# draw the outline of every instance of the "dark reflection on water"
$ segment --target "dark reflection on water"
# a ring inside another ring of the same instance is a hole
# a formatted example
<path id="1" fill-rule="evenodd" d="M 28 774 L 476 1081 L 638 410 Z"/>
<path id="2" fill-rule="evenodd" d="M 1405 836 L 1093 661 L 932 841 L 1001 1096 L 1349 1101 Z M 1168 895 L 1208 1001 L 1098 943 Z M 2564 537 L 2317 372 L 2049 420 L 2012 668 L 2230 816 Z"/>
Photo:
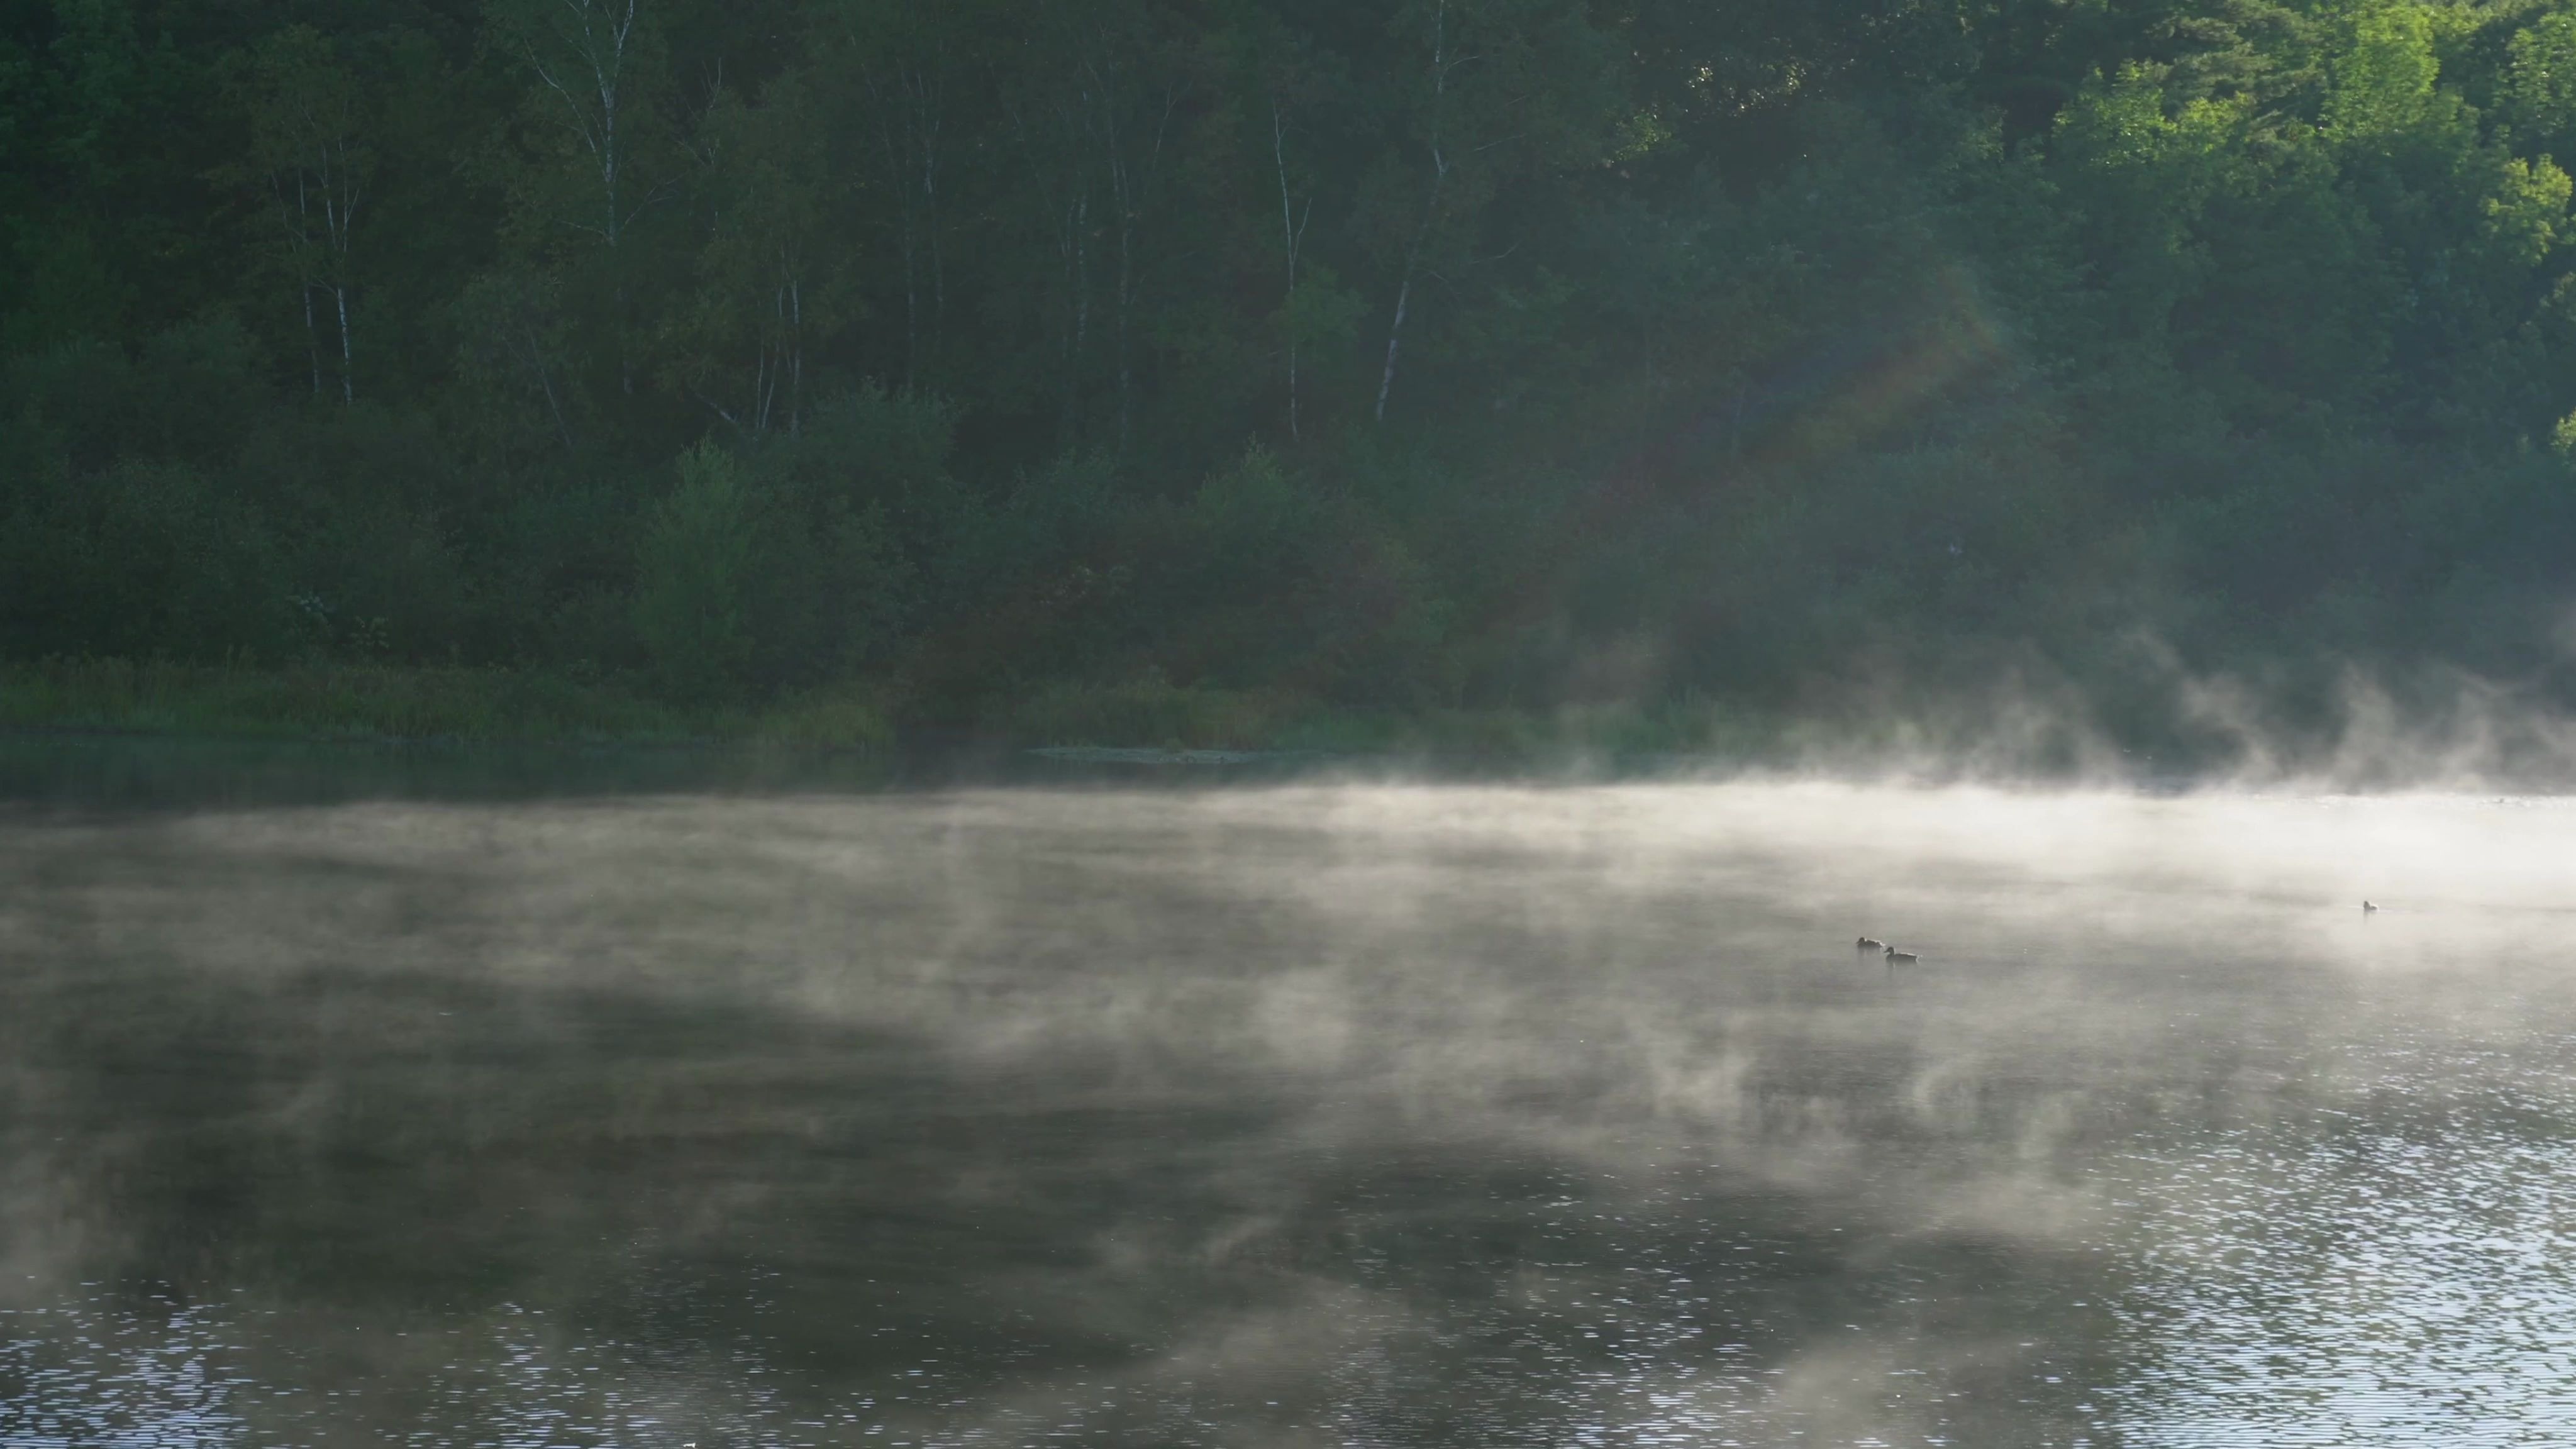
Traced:
<path id="1" fill-rule="evenodd" d="M 1029 791 L 348 804 L 0 819 L 0 1444 L 2127 1445 L 2565 1443 L 2576 1429 L 2576 1296 L 2567 1291 L 2575 1000 L 2559 943 L 2576 900 L 2576 812 L 2548 803 L 2036 797 L 1792 787 L 1413 790 L 1315 785 L 1199 794 Z M 1896 972 L 1845 944 L 1864 929 L 1924 952 Z"/>

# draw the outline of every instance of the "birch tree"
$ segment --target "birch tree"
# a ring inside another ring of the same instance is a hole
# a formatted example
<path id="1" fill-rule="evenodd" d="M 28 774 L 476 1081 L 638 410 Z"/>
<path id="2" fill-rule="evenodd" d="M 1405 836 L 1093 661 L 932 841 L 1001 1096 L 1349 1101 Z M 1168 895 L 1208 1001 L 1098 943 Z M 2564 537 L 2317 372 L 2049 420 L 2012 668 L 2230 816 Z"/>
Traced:
<path id="1" fill-rule="evenodd" d="M 1422 145 L 1430 166 L 1419 218 L 1405 244 L 1373 412 L 1376 421 L 1383 423 L 1396 372 L 1404 327 L 1425 244 L 1442 218 L 1452 167 L 1447 129 L 1450 72 L 1474 58 L 1455 55 L 1449 28 L 1449 0 L 1434 0 L 1430 21 L 1430 52 L 1427 73 L 1429 95 L 1424 110 Z"/>
<path id="2" fill-rule="evenodd" d="M 949 180 L 945 169 L 955 142 L 950 114 L 966 32 L 974 18 L 957 5 L 929 6 L 902 0 L 841 0 L 827 11 L 826 29 L 840 49 L 833 62 L 853 78 L 862 109 L 859 144 L 877 171 L 889 208 L 900 272 L 904 322 L 902 377 L 907 386 L 916 385 L 926 369 L 935 368 L 944 335 L 948 287 L 942 206 Z"/>
<path id="3" fill-rule="evenodd" d="M 701 290 L 679 324 L 673 375 L 681 388 L 749 441 L 759 442 L 776 429 L 799 432 L 806 407 L 808 345 L 837 325 L 845 309 L 822 259 L 832 254 L 830 227 L 833 185 L 806 79 L 793 72 L 770 83 L 755 106 L 721 91 L 701 132 L 711 205 L 709 233 L 697 259 Z"/>
<path id="4" fill-rule="evenodd" d="M 1052 252 L 1056 283 L 1046 301 L 1056 355 L 1060 430 L 1068 445 L 1081 439 L 1090 389 L 1103 371 L 1115 401 L 1115 445 L 1122 453 L 1131 445 L 1139 390 L 1139 319 L 1146 308 L 1182 112 L 1197 81 L 1182 31 L 1161 10 L 1136 0 L 1048 4 L 994 67 L 994 96 L 1020 177 L 1013 214 L 1027 218 Z"/>
<path id="5" fill-rule="evenodd" d="M 1285 277 L 1282 306 L 1286 369 L 1286 421 L 1291 442 L 1301 440 L 1298 383 L 1298 350 L 1300 341 L 1295 325 L 1300 252 L 1312 211 L 1312 195 L 1308 194 L 1301 205 L 1292 192 L 1287 154 L 1288 127 L 1280 95 L 1274 91 L 1269 100 L 1271 150 L 1278 188 Z"/>
<path id="6" fill-rule="evenodd" d="M 1123 457 L 1131 446 L 1135 400 L 1135 322 L 1150 212 L 1160 202 L 1175 116 L 1193 81 L 1152 10 L 1121 5 L 1104 7 L 1081 65 L 1096 100 L 1082 111 L 1086 122 L 1095 128 L 1094 144 L 1104 166 L 1115 235 L 1112 348 L 1117 404 L 1117 450 Z"/>
<path id="7" fill-rule="evenodd" d="M 274 33 L 253 52 L 240 85 L 251 118 L 251 172 L 268 196 L 277 256 L 295 285 L 306 344 L 311 393 L 319 397 L 325 388 L 325 356 L 342 402 L 354 401 L 354 344 L 352 334 L 353 244 L 357 219 L 376 160 L 365 142 L 368 125 L 359 78 L 341 62 L 329 40 L 308 26 L 293 25 Z"/>
<path id="8" fill-rule="evenodd" d="M 1078 444 L 1082 431 L 1083 376 L 1090 352 L 1099 122 L 1093 113 L 1104 101 L 1098 86 L 1064 34 L 1034 27 L 1020 39 L 1009 70 L 996 79 L 995 92 L 1021 172 L 1020 211 L 1032 218 L 1054 256 L 1055 285 L 1045 303 L 1054 337 L 1059 442 L 1066 446 Z"/>
<path id="9" fill-rule="evenodd" d="M 558 250 L 566 236 L 586 239 L 608 271 L 619 387 L 634 391 L 627 253 L 635 222 L 666 195 L 646 164 L 662 79 L 660 44 L 642 0 L 499 0 L 490 15 L 493 44 L 525 66 L 532 81 L 526 109 L 537 134 L 553 140 L 540 148 L 540 165 L 520 178 L 522 227 L 538 222 L 531 240 L 541 249 Z"/>
<path id="10" fill-rule="evenodd" d="M 483 274 L 467 285 L 452 309 L 461 337 L 457 358 L 458 380 L 480 396 L 475 416 L 488 420 L 534 412 L 533 426 L 554 437 L 568 455 L 577 451 L 576 396 L 571 383 L 566 324 L 561 310 L 558 280 L 552 272 L 506 265 Z"/>
<path id="11" fill-rule="evenodd" d="M 644 42 L 641 0 L 522 0 L 496 8 L 493 21 L 501 43 L 528 66 L 540 88 L 533 107 L 561 128 L 587 177 L 587 199 L 559 209 L 554 219 L 614 251 L 636 215 L 651 198 L 638 192 L 630 164 Z"/>
<path id="12" fill-rule="evenodd" d="M 1385 419 L 1406 339 L 1427 281 L 1458 289 L 1472 270 L 1509 255 L 1515 243 L 1482 235 L 1490 205 L 1508 181 L 1599 159 L 1615 105 L 1617 60 L 1579 7 L 1564 0 L 1430 0 L 1398 14 L 1396 29 L 1418 35 L 1410 76 L 1396 74 L 1400 134 L 1364 187 L 1363 228 L 1374 232 L 1380 253 L 1391 253 L 1395 284 L 1373 411 L 1377 422 Z"/>
<path id="13" fill-rule="evenodd" d="M 1314 332 L 1318 313 L 1311 295 L 1306 242 L 1320 185 L 1313 121 L 1332 105 L 1317 54 L 1283 26 L 1273 23 L 1249 36 L 1250 62 L 1242 86 L 1252 94 L 1245 112 L 1266 177 L 1260 189 L 1265 210 L 1269 194 L 1276 193 L 1276 227 L 1282 288 L 1277 320 L 1284 361 L 1286 429 L 1292 442 L 1302 440 L 1301 353 Z M 1325 293 L 1332 293 L 1329 268 L 1323 275 Z"/>

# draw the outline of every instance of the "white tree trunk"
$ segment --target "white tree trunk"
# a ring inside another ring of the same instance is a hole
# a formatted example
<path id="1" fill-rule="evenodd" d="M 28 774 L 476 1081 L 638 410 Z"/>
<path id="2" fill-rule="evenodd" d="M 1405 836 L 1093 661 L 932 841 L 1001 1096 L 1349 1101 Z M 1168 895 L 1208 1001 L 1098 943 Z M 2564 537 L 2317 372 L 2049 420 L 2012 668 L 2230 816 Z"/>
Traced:
<path id="1" fill-rule="evenodd" d="M 1407 249 L 1396 304 L 1390 326 L 1380 387 L 1376 397 L 1375 420 L 1382 424 L 1396 371 L 1402 328 L 1406 319 L 1409 294 L 1424 246 L 1437 219 L 1449 165 L 1442 144 L 1446 77 L 1449 67 L 1445 41 L 1445 0 L 1435 10 L 1435 36 L 1431 72 L 1434 85 L 1428 143 L 1433 169 L 1422 218 Z"/>
<path id="2" fill-rule="evenodd" d="M 1274 156 L 1281 200 L 1286 272 L 1283 314 L 1286 321 L 1287 425 L 1292 443 L 1300 439 L 1298 376 L 1299 342 L 1295 309 L 1300 252 L 1305 221 L 1311 217 L 1311 196 L 1302 217 L 1294 212 L 1284 154 L 1285 124 L 1275 99 L 1272 106 Z"/>

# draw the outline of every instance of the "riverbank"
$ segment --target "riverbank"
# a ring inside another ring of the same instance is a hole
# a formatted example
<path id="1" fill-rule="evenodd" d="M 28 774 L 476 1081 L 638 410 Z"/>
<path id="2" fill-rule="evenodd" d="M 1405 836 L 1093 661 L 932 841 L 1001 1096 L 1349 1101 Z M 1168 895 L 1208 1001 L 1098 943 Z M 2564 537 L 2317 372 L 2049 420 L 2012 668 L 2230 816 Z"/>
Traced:
<path id="1" fill-rule="evenodd" d="M 659 699 L 628 681 L 499 668 L 325 664 L 260 667 L 96 660 L 0 664 L 0 731 L 282 741 L 693 746 L 749 745 L 864 753 L 889 753 L 900 738 L 927 744 L 1060 753 L 1070 760 L 1131 764 L 1397 759 L 1520 768 L 1578 758 L 1635 761 L 1681 756 L 1746 760 L 1775 750 L 1779 728 L 1705 706 L 1519 712 L 1495 710 L 1366 711 L 1326 706 L 1285 691 L 1230 691 L 1147 680 L 1060 683 L 966 713 L 907 710 L 898 691 L 856 686 L 792 696 L 761 705 L 690 706 Z"/>
<path id="2" fill-rule="evenodd" d="M 2414 787 L 2567 791 L 2576 787 L 2576 733 L 2547 711 L 2512 717 L 2474 737 L 2432 726 L 2417 735 L 2320 730 L 2257 750 L 2229 735 L 2132 750 L 2077 716 L 1937 700 L 1877 713 L 1763 711 L 1703 700 L 1573 706 L 1544 711 L 1448 708 L 1367 710 L 1324 704 L 1287 690 L 1227 690 L 1160 680 L 1066 681 L 965 706 L 928 707 L 891 682 L 854 683 L 757 704 L 694 706 L 657 698 L 636 681 L 495 668 L 320 663 L 272 667 L 60 660 L 0 665 L 0 740 L 16 741 L 0 764 L 0 794 L 16 798 L 67 764 L 46 742 L 153 740 L 180 751 L 258 745 L 296 773 L 302 746 L 385 746 L 403 769 L 450 770 L 429 756 L 476 755 L 468 772 L 498 772 L 503 790 L 559 788 L 587 772 L 623 782 L 628 767 L 567 761 L 591 755 L 670 757 L 646 772 L 666 786 L 773 784 L 852 771 L 874 779 L 1133 778 L 1143 774 L 1272 776 L 1316 771 L 1449 778 L 1661 778 L 1783 771 L 1862 779 L 2112 784 L 2164 792 L 2212 782 L 2368 790 Z M 107 750 L 100 769 L 136 769 L 128 751 Z"/>
<path id="3" fill-rule="evenodd" d="M 741 743 L 871 751 L 892 742 L 888 714 L 873 697 L 856 691 L 822 692 L 789 698 L 764 707 L 689 707 L 658 700 L 620 682 L 499 668 L 330 664 L 254 667 L 74 659 L 0 666 L 0 729 L 297 740 L 679 745 Z"/>

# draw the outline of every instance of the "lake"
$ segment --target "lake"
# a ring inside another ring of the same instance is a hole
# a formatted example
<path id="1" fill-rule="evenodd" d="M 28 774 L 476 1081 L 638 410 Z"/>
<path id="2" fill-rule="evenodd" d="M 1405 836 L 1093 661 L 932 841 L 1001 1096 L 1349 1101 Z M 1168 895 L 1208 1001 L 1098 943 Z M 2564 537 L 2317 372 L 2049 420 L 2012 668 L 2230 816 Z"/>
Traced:
<path id="1" fill-rule="evenodd" d="M 277 788 L 169 789 L 40 792 L 0 811 L 0 1435 L 5 1445 L 1314 1446 L 2567 1444 L 2576 1428 L 2576 804 L 2537 799 L 2036 793 L 1819 784 L 1083 786 L 882 790 L 650 781 L 650 791 Z M 1921 954 L 1902 967 L 1852 945 L 1865 932 Z"/>

